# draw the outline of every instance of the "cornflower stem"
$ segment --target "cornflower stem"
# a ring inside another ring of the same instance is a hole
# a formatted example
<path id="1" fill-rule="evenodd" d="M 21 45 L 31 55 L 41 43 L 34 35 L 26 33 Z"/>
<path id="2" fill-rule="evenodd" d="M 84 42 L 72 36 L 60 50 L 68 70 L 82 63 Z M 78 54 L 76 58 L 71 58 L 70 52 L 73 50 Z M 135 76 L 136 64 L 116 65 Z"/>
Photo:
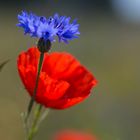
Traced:
<path id="1" fill-rule="evenodd" d="M 38 122 L 40 118 L 41 113 L 42 105 L 37 105 L 36 111 L 35 112 L 35 116 L 30 130 L 28 135 L 28 139 L 26 140 L 33 140 L 33 138 L 36 132 L 37 132 L 38 126 Z"/>
<path id="2" fill-rule="evenodd" d="M 28 106 L 27 114 L 25 118 L 25 123 L 27 123 L 29 117 L 33 106 L 34 104 L 34 102 L 37 91 L 39 79 L 40 74 L 43 62 L 44 56 L 44 52 L 41 52 L 40 55 L 40 57 L 38 66 L 38 70 L 36 80 L 35 86 L 33 94 L 33 96 L 32 96 Z"/>

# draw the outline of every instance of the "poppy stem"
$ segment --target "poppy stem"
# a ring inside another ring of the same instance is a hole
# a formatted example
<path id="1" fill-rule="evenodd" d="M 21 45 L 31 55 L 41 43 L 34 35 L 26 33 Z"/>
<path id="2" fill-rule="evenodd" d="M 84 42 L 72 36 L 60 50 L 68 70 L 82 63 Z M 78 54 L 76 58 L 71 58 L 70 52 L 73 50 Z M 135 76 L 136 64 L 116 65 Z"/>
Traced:
<path id="1" fill-rule="evenodd" d="M 29 132 L 28 139 L 28 140 L 32 140 L 34 136 L 37 131 L 38 127 L 37 128 L 38 122 L 40 118 L 41 113 L 42 105 L 37 105 L 36 112 L 35 110 L 35 115 L 31 128 Z"/>
<path id="2" fill-rule="evenodd" d="M 44 52 L 41 52 L 40 54 L 40 58 L 38 66 L 38 70 L 36 80 L 35 86 L 33 94 L 33 96 L 32 96 L 28 106 L 27 114 L 25 119 L 25 123 L 27 123 L 29 117 L 33 106 L 34 104 L 34 102 L 37 91 L 39 79 L 40 74 L 43 62 L 44 56 Z"/>

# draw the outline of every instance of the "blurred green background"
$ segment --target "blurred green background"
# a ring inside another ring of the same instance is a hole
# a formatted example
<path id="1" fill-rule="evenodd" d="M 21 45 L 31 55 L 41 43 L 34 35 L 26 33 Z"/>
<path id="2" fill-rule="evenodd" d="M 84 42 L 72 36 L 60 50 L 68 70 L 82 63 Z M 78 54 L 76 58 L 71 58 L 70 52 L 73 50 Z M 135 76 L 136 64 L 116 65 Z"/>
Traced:
<path id="1" fill-rule="evenodd" d="M 140 113 L 139 109 L 140 103 L 140 93 L 139 95 L 140 87 L 140 61 L 140 23 L 133 20 L 124 20 L 125 16 L 121 17 L 121 15 L 117 14 L 117 10 L 114 10 L 110 0 L 103 1 L 99 0 L 39 0 L 29 0 L 21 1 L 17 0 L 13 1 L 1 1 L 0 10 L 0 63 L 6 59 L 10 59 L 10 61 L 4 68 L 0 74 L 0 140 L 24 140 L 24 134 L 22 120 L 20 116 L 20 113 L 26 110 L 29 101 L 29 97 L 21 82 L 17 71 L 16 62 L 17 57 L 20 52 L 36 44 L 36 40 L 24 35 L 22 30 L 16 27 L 17 19 L 17 14 L 23 10 L 31 11 L 39 15 L 49 16 L 57 12 L 61 15 L 71 16 L 72 19 L 77 18 L 80 25 L 80 30 L 81 34 L 79 39 L 72 41 L 67 45 L 55 43 L 54 42 L 52 51 L 66 51 L 72 53 L 83 64 L 91 71 L 99 82 L 97 87 L 92 92 L 91 96 L 86 100 L 80 104 L 71 108 L 62 111 L 52 110 L 47 118 L 41 126 L 40 130 L 34 140 L 50 140 L 53 135 L 59 131 L 67 129 L 73 129 L 91 132 L 99 138 L 99 140 L 140 140 Z"/>

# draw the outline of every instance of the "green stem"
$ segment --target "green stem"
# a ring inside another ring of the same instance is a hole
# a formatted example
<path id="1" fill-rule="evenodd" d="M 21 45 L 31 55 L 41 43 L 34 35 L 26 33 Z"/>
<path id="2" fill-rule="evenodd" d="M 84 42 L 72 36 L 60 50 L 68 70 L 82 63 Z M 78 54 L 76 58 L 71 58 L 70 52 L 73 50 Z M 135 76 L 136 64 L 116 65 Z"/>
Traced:
<path id="1" fill-rule="evenodd" d="M 37 108 L 36 112 L 35 113 L 35 117 L 33 121 L 33 123 L 29 132 L 28 139 L 29 140 L 33 140 L 33 138 L 37 130 L 37 125 L 40 118 L 41 113 L 42 105 L 38 105 Z"/>
<path id="2" fill-rule="evenodd" d="M 40 117 L 39 121 L 38 122 L 38 127 L 39 127 L 41 123 L 45 120 L 49 113 L 50 109 L 48 108 L 46 109 L 45 107 L 45 110 Z"/>
<path id="3" fill-rule="evenodd" d="M 25 119 L 26 124 L 27 122 L 27 121 L 30 115 L 34 102 L 37 91 L 39 79 L 40 74 L 41 70 L 44 57 L 44 53 L 41 52 L 40 54 L 40 58 L 38 66 L 38 70 L 36 80 L 35 86 L 32 98 L 31 99 L 29 104 L 26 118 Z"/>

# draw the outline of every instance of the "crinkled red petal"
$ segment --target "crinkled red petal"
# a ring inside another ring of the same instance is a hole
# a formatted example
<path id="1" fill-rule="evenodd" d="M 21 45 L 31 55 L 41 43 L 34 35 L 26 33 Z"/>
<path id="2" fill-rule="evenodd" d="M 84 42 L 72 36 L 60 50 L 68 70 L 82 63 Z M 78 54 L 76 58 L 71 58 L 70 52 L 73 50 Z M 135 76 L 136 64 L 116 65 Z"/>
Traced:
<path id="1" fill-rule="evenodd" d="M 91 88 L 96 85 L 97 81 L 96 80 L 90 72 L 83 66 L 71 55 L 67 53 L 63 52 L 53 52 L 55 53 L 48 54 L 46 53 L 45 55 L 41 73 L 39 78 L 39 82 L 36 97 L 36 101 L 41 104 L 42 104 L 47 107 L 59 109 L 62 109 L 67 108 L 76 104 L 80 102 L 86 98 L 90 93 Z M 37 67 L 39 59 L 40 54 L 37 48 L 33 47 L 34 48 L 30 48 L 27 52 L 23 52 L 19 55 L 17 65 L 18 63 L 18 69 L 21 79 L 22 80 L 25 87 L 31 96 L 33 95 L 37 72 Z"/>

